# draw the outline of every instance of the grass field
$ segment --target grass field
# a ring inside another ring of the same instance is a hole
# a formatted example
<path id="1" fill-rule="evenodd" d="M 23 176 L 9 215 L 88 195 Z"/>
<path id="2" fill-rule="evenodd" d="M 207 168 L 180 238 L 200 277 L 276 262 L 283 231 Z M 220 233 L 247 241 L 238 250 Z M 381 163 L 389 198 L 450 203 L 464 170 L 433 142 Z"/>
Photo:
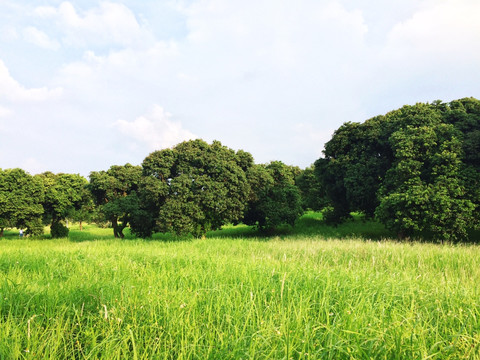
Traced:
<path id="1" fill-rule="evenodd" d="M 298 230 L 285 230 L 283 235 L 275 237 L 257 237 L 254 231 L 246 227 L 232 227 L 213 233 L 203 240 L 182 239 L 178 241 L 138 240 L 128 235 L 126 240 L 112 240 L 111 229 L 88 228 L 82 232 L 72 229 L 70 240 L 20 239 L 11 231 L 0 243 L 0 359 L 71 359 L 409 359 L 480 359 L 480 248 L 475 245 L 445 245 L 384 241 L 385 230 L 373 224 L 356 222 L 337 228 L 325 228 L 321 236 L 313 235 L 321 226 L 311 214 Z M 369 227 L 370 235 L 361 237 L 358 229 Z"/>

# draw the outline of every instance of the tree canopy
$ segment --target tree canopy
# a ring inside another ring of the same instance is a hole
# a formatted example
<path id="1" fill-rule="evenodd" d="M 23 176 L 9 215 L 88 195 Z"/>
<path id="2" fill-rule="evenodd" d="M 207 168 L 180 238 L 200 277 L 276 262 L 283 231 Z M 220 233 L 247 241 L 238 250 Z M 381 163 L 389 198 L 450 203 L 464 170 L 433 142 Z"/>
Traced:
<path id="1" fill-rule="evenodd" d="M 76 174 L 56 174 L 49 172 L 35 176 L 42 181 L 45 189 L 45 197 L 43 201 L 44 217 L 44 223 L 50 223 L 52 237 L 63 237 L 68 235 L 68 230 L 61 222 L 67 218 L 75 209 L 79 209 L 85 201 L 85 197 L 88 196 L 85 190 L 88 182 L 83 176 Z"/>
<path id="2" fill-rule="evenodd" d="M 140 194 L 142 205 L 141 212 L 142 216 L 132 223 L 132 230 L 145 237 L 155 231 L 183 234 L 190 233 L 196 236 L 204 236 L 208 230 L 218 229 L 225 223 L 241 221 L 246 204 L 245 200 L 249 192 L 249 186 L 244 169 L 248 168 L 253 161 L 251 155 L 243 151 L 236 152 L 224 146 L 218 141 L 209 144 L 202 140 L 193 140 L 181 143 L 171 149 L 156 151 L 147 156 L 142 165 L 144 178 L 141 185 Z"/>
<path id="3" fill-rule="evenodd" d="M 44 212 L 42 204 L 45 195 L 44 192 L 43 182 L 39 179 L 30 175 L 23 170 L 18 168 L 14 169 L 8 169 L 4 170 L 0 169 L 0 236 L 3 235 L 3 230 L 7 228 L 15 227 L 20 229 L 27 228 L 27 234 L 33 234 L 35 235 L 43 233 L 42 216 Z"/>
<path id="4" fill-rule="evenodd" d="M 340 221 L 353 211 L 361 211 L 370 216 L 374 216 L 401 236 L 425 234 L 441 240 L 457 240 L 465 238 L 467 229 L 477 223 L 480 198 L 478 187 L 480 136 L 480 102 L 472 98 L 466 98 L 447 103 L 436 101 L 431 104 L 419 104 L 404 107 L 361 123 L 346 123 L 337 130 L 330 141 L 325 145 L 324 158 L 318 159 L 315 164 L 316 173 L 325 187 L 326 193 L 334 209 L 335 218 Z"/>
<path id="5" fill-rule="evenodd" d="M 142 168 L 139 166 L 134 166 L 128 163 L 122 166 L 117 165 L 111 166 L 109 170 L 105 171 L 91 172 L 89 188 L 93 195 L 94 201 L 103 217 L 107 220 L 111 222 L 115 238 L 124 238 L 123 231 L 132 219 L 139 207 L 137 193 L 142 174 Z"/>

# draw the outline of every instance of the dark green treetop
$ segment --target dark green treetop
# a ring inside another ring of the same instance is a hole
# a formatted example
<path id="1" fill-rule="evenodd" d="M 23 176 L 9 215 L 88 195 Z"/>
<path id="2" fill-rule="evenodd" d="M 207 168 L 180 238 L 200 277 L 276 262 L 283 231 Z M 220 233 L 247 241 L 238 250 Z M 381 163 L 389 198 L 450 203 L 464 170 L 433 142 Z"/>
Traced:
<path id="1" fill-rule="evenodd" d="M 325 147 L 324 156 L 315 163 L 315 172 L 325 188 L 326 194 L 333 206 L 334 218 L 340 221 L 353 211 L 360 211 L 369 216 L 374 215 L 388 227 L 396 231 L 402 236 L 429 234 L 440 240 L 457 240 L 465 238 L 467 228 L 476 225 L 479 217 L 480 194 L 479 187 L 480 155 L 480 102 L 472 97 L 445 103 L 437 100 L 431 104 L 418 104 L 401 108 L 368 120 L 363 123 L 346 123 L 339 128 Z"/>
<path id="2" fill-rule="evenodd" d="M 243 215 L 249 190 L 249 185 L 246 178 L 244 169 L 249 167 L 253 161 L 251 155 L 243 151 L 236 152 L 224 146 L 218 140 L 210 144 L 198 139 L 181 143 L 170 149 L 156 151 L 147 156 L 142 165 L 144 177 L 140 192 L 142 217 L 133 222 L 132 227 L 133 231 L 142 236 L 148 236 L 155 232 L 172 232 L 178 234 L 186 234 L 190 233 L 196 236 L 204 236 L 208 230 L 219 229 L 223 224 L 240 221 Z"/>

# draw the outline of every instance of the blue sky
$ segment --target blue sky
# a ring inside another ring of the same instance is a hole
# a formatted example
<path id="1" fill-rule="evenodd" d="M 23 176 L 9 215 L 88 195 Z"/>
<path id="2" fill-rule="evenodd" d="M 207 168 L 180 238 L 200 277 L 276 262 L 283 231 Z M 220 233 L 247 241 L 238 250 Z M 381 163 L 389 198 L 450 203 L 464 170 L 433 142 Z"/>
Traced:
<path id="1" fill-rule="evenodd" d="M 113 164 L 139 164 L 152 151 L 173 146 L 186 139 L 220 140 L 226 146 L 251 152 L 257 163 L 280 160 L 303 168 L 313 163 L 321 154 L 324 144 L 341 124 L 348 121 L 360 122 L 404 105 L 440 99 L 446 101 L 469 96 L 480 98 L 480 2 L 476 0 L 269 0 L 113 1 L 0 0 L 0 168 L 20 167 L 33 174 L 45 171 L 79 173 L 86 176 L 92 171 L 107 169 Z"/>

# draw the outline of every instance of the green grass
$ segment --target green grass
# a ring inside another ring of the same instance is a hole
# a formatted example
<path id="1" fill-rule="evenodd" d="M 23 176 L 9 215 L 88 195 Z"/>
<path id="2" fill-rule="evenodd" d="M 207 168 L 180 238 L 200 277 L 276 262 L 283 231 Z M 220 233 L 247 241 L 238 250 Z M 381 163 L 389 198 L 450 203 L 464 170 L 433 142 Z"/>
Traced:
<path id="1" fill-rule="evenodd" d="M 311 213 L 308 222 L 273 238 L 260 237 L 249 227 L 231 227 L 222 232 L 211 233 L 205 240 L 164 241 L 137 240 L 127 233 L 127 240 L 111 240 L 111 230 L 88 227 L 82 232 L 72 228 L 70 240 L 20 239 L 12 231 L 0 244 L 0 359 L 71 359 L 382 359 L 480 359 L 480 247 L 473 245 L 443 245 L 397 242 L 380 240 L 385 230 L 373 227 L 370 235 L 353 239 L 359 229 L 370 225 L 355 222 L 325 231 L 321 237 L 309 235 L 311 227 L 324 227 Z M 336 234 L 342 234 L 343 240 L 335 240 Z"/>
<path id="2" fill-rule="evenodd" d="M 352 238 L 368 240 L 379 240 L 395 236 L 394 234 L 385 229 L 383 225 L 377 222 L 370 220 L 366 220 L 360 215 L 354 214 L 352 219 L 336 226 L 330 226 L 324 223 L 322 213 L 309 211 L 296 222 L 295 227 L 285 226 L 276 230 L 273 234 L 260 232 L 249 226 L 244 225 L 230 226 L 224 226 L 221 230 L 209 232 L 206 237 L 229 238 L 255 238 L 268 240 L 274 236 L 278 236 L 285 239 L 308 236 L 313 236 L 325 239 Z"/>

